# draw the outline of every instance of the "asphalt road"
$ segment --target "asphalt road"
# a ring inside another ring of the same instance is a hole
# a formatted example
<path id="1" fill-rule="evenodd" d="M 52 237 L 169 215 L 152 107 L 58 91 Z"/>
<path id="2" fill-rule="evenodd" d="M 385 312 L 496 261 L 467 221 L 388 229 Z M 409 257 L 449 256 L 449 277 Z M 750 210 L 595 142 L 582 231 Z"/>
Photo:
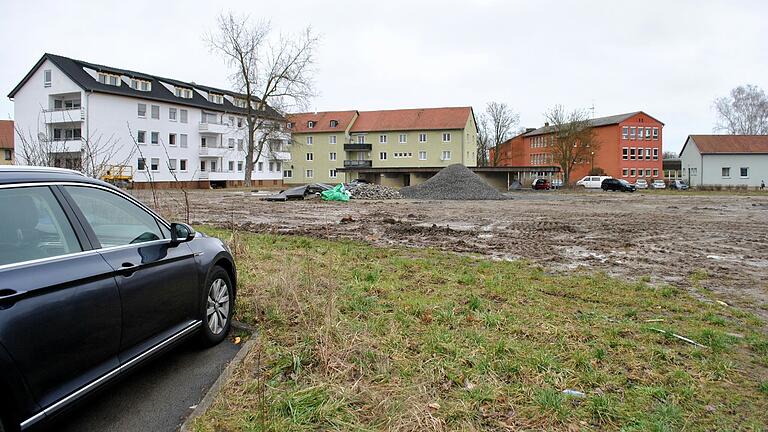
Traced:
<path id="1" fill-rule="evenodd" d="M 178 347 L 138 369 L 121 381 L 96 394 L 50 424 L 50 430 L 65 432 L 105 431 L 116 432 L 151 431 L 155 432 L 176 431 L 214 382 L 239 350 L 242 345 L 236 345 L 228 338 L 217 346 L 203 350 L 198 349 L 192 344 L 186 344 Z"/>

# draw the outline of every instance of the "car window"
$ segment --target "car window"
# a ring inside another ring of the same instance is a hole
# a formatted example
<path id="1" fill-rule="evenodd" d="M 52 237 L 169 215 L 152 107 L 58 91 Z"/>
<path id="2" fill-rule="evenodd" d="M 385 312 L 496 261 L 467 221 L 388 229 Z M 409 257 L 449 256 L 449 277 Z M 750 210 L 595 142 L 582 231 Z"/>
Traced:
<path id="1" fill-rule="evenodd" d="M 163 226 L 161 227 L 153 216 L 129 200 L 117 194 L 104 190 L 90 187 L 66 186 L 66 190 L 70 194 L 92 228 L 102 247 L 112 247 L 170 238 L 169 231 Z"/>
<path id="2" fill-rule="evenodd" d="M 0 189 L 0 265 L 51 257 L 83 251 L 69 221 L 66 217 L 60 205 L 48 187 L 25 187 L 21 188 Z"/>

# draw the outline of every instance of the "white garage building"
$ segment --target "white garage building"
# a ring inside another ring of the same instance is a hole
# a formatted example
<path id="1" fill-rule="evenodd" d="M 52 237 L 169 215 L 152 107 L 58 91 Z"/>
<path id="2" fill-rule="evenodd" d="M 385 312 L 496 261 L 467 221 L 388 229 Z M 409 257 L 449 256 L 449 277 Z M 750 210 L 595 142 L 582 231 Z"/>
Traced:
<path id="1" fill-rule="evenodd" d="M 738 186 L 759 187 L 762 181 L 768 182 L 768 136 L 738 135 L 689 135 L 680 153 L 682 176 L 691 186 Z"/>

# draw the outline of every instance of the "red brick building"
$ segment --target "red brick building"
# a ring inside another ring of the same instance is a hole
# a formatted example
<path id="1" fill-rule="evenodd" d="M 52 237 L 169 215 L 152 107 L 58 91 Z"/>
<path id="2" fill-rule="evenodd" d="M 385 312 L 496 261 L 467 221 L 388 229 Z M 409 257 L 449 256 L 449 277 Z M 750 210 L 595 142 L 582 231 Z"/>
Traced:
<path id="1" fill-rule="evenodd" d="M 662 129 L 665 124 L 641 111 L 631 113 L 591 119 L 599 147 L 587 160 L 581 161 L 574 166 L 569 181 L 573 183 L 585 176 L 594 168 L 601 168 L 608 175 L 634 183 L 639 177 L 649 181 L 663 178 L 662 161 Z M 539 167 L 558 165 L 552 158 L 553 127 L 547 125 L 537 129 L 531 129 L 503 143 L 500 148 L 498 166 Z"/>

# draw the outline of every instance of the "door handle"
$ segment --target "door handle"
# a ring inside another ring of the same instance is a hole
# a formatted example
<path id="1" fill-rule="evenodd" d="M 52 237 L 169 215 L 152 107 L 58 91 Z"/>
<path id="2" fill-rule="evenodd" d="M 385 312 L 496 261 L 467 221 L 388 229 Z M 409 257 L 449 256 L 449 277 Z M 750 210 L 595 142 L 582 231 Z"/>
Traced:
<path id="1" fill-rule="evenodd" d="M 0 298 L 10 297 L 18 293 L 17 292 L 17 291 L 10 289 L 0 289 Z"/>
<path id="2" fill-rule="evenodd" d="M 14 305 L 23 294 L 14 290 L 10 289 L 0 289 L 0 310 L 8 309 Z"/>
<path id="3" fill-rule="evenodd" d="M 137 266 L 134 264 L 130 262 L 123 262 L 118 270 L 118 273 L 126 277 L 130 276 L 137 270 Z"/>

